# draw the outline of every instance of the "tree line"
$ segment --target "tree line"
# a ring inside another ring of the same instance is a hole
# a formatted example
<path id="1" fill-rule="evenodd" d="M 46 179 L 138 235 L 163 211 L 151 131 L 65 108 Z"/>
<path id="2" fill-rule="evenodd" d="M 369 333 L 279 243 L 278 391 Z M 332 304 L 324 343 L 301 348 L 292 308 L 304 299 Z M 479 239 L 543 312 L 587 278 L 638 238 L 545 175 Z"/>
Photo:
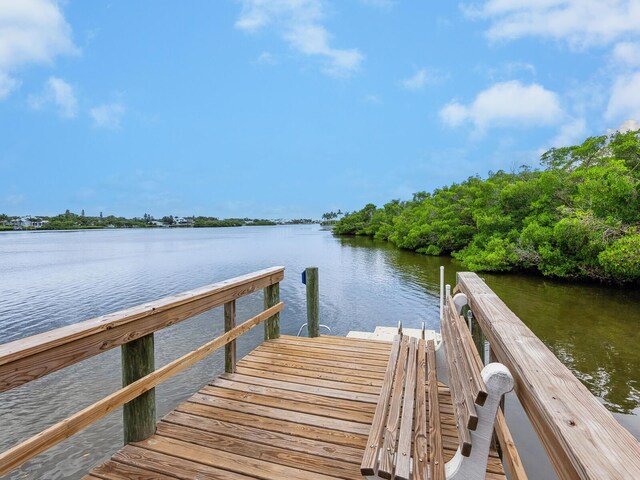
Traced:
<path id="1" fill-rule="evenodd" d="M 546 276 L 568 279 L 587 279 L 613 283 L 640 282 L 640 130 L 588 138 L 580 145 L 551 149 L 541 156 L 541 169 L 520 168 L 517 172 L 490 172 L 486 180 L 475 175 L 460 183 L 436 189 L 432 193 L 417 192 L 410 201 L 393 200 L 379 208 L 370 203 L 358 211 L 346 215 L 336 223 L 333 232 L 338 235 L 365 235 L 391 242 L 399 247 L 430 255 L 451 255 L 462 262 L 465 268 L 476 271 L 534 271 Z"/>
<path id="2" fill-rule="evenodd" d="M 285 225 L 309 224 L 318 223 L 318 221 L 310 219 L 275 220 L 255 218 L 222 218 L 207 216 L 199 216 L 183 217 L 168 215 L 158 218 L 146 213 L 141 217 L 129 218 L 111 215 L 103 216 L 102 212 L 97 216 L 85 215 L 84 209 L 79 215 L 66 209 L 65 213 L 53 216 L 22 217 L 0 214 L 0 231 L 11 230 L 17 228 L 29 230 L 35 229 L 42 230 L 96 229 L 109 228 L 143 228 L 166 227 L 228 227 Z M 32 227 L 31 222 L 38 222 L 38 227 Z M 22 219 L 29 221 L 26 225 L 22 225 Z"/>

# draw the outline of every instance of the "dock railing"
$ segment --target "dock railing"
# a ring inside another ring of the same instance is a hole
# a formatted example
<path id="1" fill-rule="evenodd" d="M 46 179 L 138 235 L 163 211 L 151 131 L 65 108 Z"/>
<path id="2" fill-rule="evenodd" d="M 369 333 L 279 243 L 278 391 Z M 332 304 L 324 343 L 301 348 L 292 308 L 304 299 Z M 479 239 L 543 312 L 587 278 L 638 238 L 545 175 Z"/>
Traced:
<path id="1" fill-rule="evenodd" d="M 623 428 L 598 400 L 555 356 L 534 334 L 475 273 L 462 272 L 457 274 L 456 291 L 465 294 L 474 319 L 480 327 L 490 346 L 491 355 L 498 361 L 508 367 L 515 381 L 515 391 L 546 451 L 560 479 L 587 479 L 600 480 L 607 479 L 640 478 L 640 444 L 627 430 Z"/>
<path id="2" fill-rule="evenodd" d="M 30 459 L 90 425 L 122 405 L 125 443 L 143 440 L 155 432 L 156 416 L 154 388 L 159 384 L 225 346 L 225 371 L 234 373 L 236 360 L 235 339 L 257 325 L 264 322 L 266 339 L 279 338 L 279 312 L 285 307 L 279 298 L 279 282 L 284 279 L 284 267 L 272 267 L 110 314 L 6 344 L 0 346 L 0 393 L 11 389 L 119 346 L 122 350 L 123 388 L 0 454 L 0 476 L 5 475 Z M 154 332 L 220 306 L 224 306 L 225 333 L 181 357 L 156 370 L 154 366 Z M 235 300 L 262 289 L 264 293 L 264 311 L 237 326 L 235 320 Z"/>

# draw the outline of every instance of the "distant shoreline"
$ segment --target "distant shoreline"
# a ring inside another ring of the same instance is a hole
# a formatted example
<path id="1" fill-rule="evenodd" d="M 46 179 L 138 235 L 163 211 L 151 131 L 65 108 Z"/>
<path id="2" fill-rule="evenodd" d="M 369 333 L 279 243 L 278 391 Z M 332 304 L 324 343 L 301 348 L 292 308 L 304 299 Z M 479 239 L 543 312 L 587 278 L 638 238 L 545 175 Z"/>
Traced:
<path id="1" fill-rule="evenodd" d="M 320 225 L 320 222 L 312 222 L 310 223 L 284 223 L 262 224 L 229 225 L 211 226 L 153 226 L 143 227 L 139 226 L 131 227 L 88 227 L 53 229 L 36 228 L 16 229 L 0 229 L 0 234 L 7 233 L 35 233 L 60 232 L 102 231 L 125 230 L 172 230 L 205 229 L 209 228 L 213 229 L 230 228 L 255 227 L 276 227 L 287 226 L 310 225 Z M 329 230 L 326 226 L 322 228 Z"/>

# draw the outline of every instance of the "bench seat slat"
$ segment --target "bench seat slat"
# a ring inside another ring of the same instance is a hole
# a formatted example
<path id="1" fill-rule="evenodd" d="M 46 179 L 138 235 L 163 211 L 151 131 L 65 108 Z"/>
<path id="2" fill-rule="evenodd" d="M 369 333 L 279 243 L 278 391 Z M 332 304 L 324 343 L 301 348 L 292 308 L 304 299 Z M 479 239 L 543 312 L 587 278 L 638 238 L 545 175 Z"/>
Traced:
<path id="1" fill-rule="evenodd" d="M 389 479 L 393 478 L 394 462 L 398 436 L 403 392 L 407 367 L 409 337 L 403 336 L 394 376 L 392 390 L 382 448 L 378 470 L 378 475 L 382 478 Z"/>
<path id="2" fill-rule="evenodd" d="M 435 344 L 433 340 L 427 340 L 427 363 L 429 410 L 429 462 L 431 473 L 430 480 L 445 480 L 445 474 L 441 424 L 440 419 L 440 411 L 438 395 L 438 383 L 436 369 Z"/>
<path id="3" fill-rule="evenodd" d="M 413 452 L 413 480 L 428 480 L 428 446 L 429 424 L 427 413 L 426 378 L 427 361 L 426 360 L 426 343 L 423 338 L 418 341 L 417 353 L 416 372 L 416 390 L 414 412 L 414 429 Z M 435 353 L 433 361 L 435 362 Z M 435 383 L 437 386 L 437 378 Z"/>
<path id="4" fill-rule="evenodd" d="M 395 480 L 410 480 L 411 468 L 411 458 L 412 432 L 416 390 L 417 356 L 417 338 L 410 338 L 404 392 L 404 396 L 402 404 L 402 416 L 400 424 L 400 430 L 398 438 L 398 445 L 395 457 Z"/>

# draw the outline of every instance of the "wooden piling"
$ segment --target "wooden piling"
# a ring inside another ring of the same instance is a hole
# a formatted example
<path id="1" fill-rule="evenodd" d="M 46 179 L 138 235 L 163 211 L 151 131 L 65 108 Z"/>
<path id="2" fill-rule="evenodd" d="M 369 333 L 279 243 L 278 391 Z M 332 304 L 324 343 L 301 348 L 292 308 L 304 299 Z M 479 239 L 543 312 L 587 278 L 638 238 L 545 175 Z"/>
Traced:
<path id="1" fill-rule="evenodd" d="M 319 336 L 319 292 L 318 271 L 318 267 L 308 267 L 306 270 L 306 284 L 307 308 L 308 336 L 312 338 Z"/>
<path id="2" fill-rule="evenodd" d="M 224 304 L 224 319 L 225 333 L 228 332 L 236 326 L 236 302 L 234 300 Z M 233 340 L 225 346 L 225 372 L 230 373 L 235 373 L 236 367 L 236 340 Z"/>
<path id="3" fill-rule="evenodd" d="M 280 314 L 277 313 L 265 321 L 265 329 L 264 336 L 265 340 L 280 338 Z M 264 288 L 264 308 L 265 310 L 279 303 L 280 302 L 279 282 Z"/>
<path id="4" fill-rule="evenodd" d="M 125 404 L 123 410 L 124 443 L 142 441 L 155 433 L 156 421 L 155 389 L 151 389 Z M 127 343 L 121 345 L 122 371 L 122 383 L 124 387 L 149 374 L 155 370 L 154 353 L 154 334 L 152 333 Z"/>

